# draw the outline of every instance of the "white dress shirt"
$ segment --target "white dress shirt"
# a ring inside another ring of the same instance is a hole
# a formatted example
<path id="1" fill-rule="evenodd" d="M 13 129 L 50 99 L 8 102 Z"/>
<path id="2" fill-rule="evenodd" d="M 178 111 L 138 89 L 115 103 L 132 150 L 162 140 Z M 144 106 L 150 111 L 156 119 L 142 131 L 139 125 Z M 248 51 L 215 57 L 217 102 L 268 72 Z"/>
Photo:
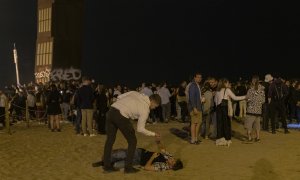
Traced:
<path id="1" fill-rule="evenodd" d="M 144 134 L 148 136 L 155 136 L 155 133 L 145 129 L 145 125 L 149 115 L 150 109 L 150 101 L 149 97 L 145 95 L 135 91 L 131 91 L 129 92 L 128 92 L 118 96 L 117 101 L 111 105 L 113 107 L 119 110 L 121 114 L 122 115 L 127 118 L 134 119 L 138 119 L 137 126 L 137 132 L 143 133 Z"/>

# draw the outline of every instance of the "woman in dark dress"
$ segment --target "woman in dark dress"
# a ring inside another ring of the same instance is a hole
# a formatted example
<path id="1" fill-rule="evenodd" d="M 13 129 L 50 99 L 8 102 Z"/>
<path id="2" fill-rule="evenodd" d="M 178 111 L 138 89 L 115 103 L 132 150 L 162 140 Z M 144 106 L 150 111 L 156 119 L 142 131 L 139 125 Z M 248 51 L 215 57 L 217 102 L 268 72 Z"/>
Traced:
<path id="1" fill-rule="evenodd" d="M 51 87 L 50 91 L 48 95 L 47 102 L 48 107 L 47 112 L 47 116 L 48 114 L 50 118 L 50 122 L 51 130 L 53 133 L 55 129 L 59 132 L 61 131 L 60 128 L 60 123 L 59 116 L 61 113 L 60 103 L 62 98 L 57 88 L 53 83 L 51 86 Z"/>
<path id="2" fill-rule="evenodd" d="M 106 88 L 101 84 L 99 84 L 97 88 L 96 97 L 96 101 L 97 109 L 98 113 L 97 122 L 98 133 L 101 134 L 106 134 L 105 130 L 106 112 L 107 112 L 109 108 L 108 106 L 108 102 L 109 102 Z"/>

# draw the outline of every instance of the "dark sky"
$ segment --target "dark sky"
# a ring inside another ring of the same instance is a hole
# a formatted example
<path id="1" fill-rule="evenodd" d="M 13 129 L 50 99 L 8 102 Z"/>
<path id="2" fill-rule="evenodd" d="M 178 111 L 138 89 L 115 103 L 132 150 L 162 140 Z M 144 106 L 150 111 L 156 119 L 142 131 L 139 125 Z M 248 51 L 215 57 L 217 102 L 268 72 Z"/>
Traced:
<path id="1" fill-rule="evenodd" d="M 259 1 L 221 0 L 182 1 L 176 0 L 111 0 L 107 1 L 91 0 L 86 0 L 86 21 L 84 41 L 84 56 L 82 69 L 85 74 L 105 83 L 111 82 L 133 84 L 145 81 L 162 81 L 177 82 L 187 78 L 195 71 L 201 71 L 205 76 L 210 75 L 223 76 L 231 78 L 236 78 L 240 76 L 247 77 L 254 73 L 262 75 L 269 73 L 291 77 L 299 77 L 299 64 L 300 15 L 296 5 L 282 0 L 278 5 L 276 1 L 270 2 Z M 27 82 L 33 79 L 34 59 L 36 32 L 36 0 L 0 0 L 0 85 L 8 84 L 15 81 L 15 71 L 12 58 L 13 41 L 17 43 L 20 64 L 21 82 Z"/>

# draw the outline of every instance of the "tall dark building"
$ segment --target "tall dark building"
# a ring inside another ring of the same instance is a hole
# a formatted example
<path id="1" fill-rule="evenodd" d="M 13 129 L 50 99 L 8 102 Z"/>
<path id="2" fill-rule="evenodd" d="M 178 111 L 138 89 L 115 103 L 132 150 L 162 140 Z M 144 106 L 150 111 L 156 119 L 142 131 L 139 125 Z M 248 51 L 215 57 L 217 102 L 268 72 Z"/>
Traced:
<path id="1" fill-rule="evenodd" d="M 46 82 L 50 80 L 50 72 L 58 69 L 60 70 L 57 75 L 58 79 L 63 78 L 70 75 L 64 74 L 64 70 L 72 68 L 81 70 L 80 68 L 82 57 L 83 38 L 84 0 L 38 0 L 38 30 L 36 46 L 35 74 L 37 82 Z"/>

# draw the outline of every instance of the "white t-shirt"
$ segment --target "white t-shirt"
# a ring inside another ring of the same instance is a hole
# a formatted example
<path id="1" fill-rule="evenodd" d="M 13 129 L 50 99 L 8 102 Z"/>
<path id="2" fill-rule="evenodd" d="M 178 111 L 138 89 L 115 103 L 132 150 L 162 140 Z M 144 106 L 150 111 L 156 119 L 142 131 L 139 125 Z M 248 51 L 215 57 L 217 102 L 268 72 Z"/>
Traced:
<path id="1" fill-rule="evenodd" d="M 152 90 L 150 88 L 146 87 L 145 87 L 139 92 L 146 95 L 149 97 L 153 94 Z"/>
<path id="2" fill-rule="evenodd" d="M 158 92 L 158 93 L 161 98 L 161 103 L 162 105 L 166 104 L 170 102 L 170 98 L 171 96 L 170 92 L 167 88 L 163 87 L 159 89 Z"/>
<path id="3" fill-rule="evenodd" d="M 148 136 L 155 136 L 155 133 L 145 129 L 146 122 L 148 118 L 150 110 L 150 101 L 149 97 L 145 95 L 135 91 L 132 91 L 128 92 L 118 96 L 117 101 L 111 105 L 113 107 L 119 110 L 122 115 L 127 118 L 134 119 L 138 119 L 137 128 L 137 132 L 143 133 L 144 134 Z"/>

